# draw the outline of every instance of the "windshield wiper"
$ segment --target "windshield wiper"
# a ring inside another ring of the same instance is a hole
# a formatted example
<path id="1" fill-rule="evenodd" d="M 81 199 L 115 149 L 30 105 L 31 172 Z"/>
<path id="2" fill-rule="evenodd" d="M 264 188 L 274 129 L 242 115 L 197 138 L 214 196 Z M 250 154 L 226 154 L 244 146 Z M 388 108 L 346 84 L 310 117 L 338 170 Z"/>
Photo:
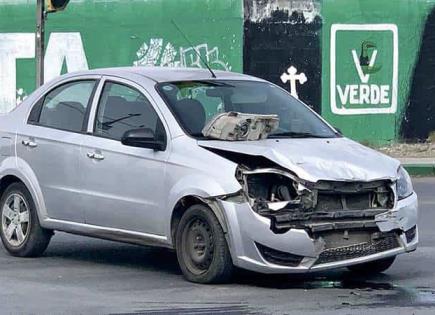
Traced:
<path id="1" fill-rule="evenodd" d="M 285 137 L 294 138 L 332 138 L 333 136 L 320 135 L 306 132 L 298 132 L 288 131 L 290 132 L 286 132 L 274 133 L 269 135 L 268 138 L 287 138 Z"/>

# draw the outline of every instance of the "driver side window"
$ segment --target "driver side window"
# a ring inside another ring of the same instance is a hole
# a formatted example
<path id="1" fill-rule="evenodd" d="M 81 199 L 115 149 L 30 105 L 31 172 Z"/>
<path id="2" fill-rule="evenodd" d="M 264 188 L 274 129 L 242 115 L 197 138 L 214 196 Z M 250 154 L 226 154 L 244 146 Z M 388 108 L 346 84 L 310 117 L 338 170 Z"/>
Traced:
<path id="1" fill-rule="evenodd" d="M 99 103 L 95 124 L 94 133 L 95 135 L 120 141 L 125 132 L 134 129 L 150 129 L 156 136 L 164 134 L 163 126 L 150 102 L 145 97 L 145 96 L 135 89 L 124 85 L 111 82 L 107 82 L 104 86 Z"/>

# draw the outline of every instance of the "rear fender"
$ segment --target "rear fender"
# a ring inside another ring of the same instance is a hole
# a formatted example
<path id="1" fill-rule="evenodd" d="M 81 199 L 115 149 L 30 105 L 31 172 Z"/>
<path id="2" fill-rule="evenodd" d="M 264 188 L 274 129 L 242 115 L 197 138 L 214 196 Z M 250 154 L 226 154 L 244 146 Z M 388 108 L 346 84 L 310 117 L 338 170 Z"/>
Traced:
<path id="1" fill-rule="evenodd" d="M 6 158 L 1 162 L 0 167 L 0 178 L 10 175 L 17 177 L 21 181 L 22 181 L 29 191 L 33 199 L 41 226 L 45 227 L 44 226 L 44 222 L 48 217 L 41 189 L 39 185 L 35 174 L 29 165 L 22 159 L 11 156 Z"/>

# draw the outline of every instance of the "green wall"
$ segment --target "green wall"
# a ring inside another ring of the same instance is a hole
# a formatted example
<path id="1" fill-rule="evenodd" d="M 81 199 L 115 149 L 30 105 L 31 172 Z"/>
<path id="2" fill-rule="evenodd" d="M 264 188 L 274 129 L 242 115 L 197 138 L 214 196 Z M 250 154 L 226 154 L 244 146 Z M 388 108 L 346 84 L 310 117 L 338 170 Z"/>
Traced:
<path id="1" fill-rule="evenodd" d="M 423 31 L 427 17 L 434 8 L 435 0 L 299 0 L 297 2 L 274 0 L 186 0 L 71 0 L 66 11 L 48 15 L 46 41 L 46 81 L 64 72 L 110 66 L 150 65 L 203 67 L 200 61 L 172 23 L 172 19 L 182 28 L 194 45 L 208 61 L 212 68 L 243 72 L 243 57 L 248 58 L 247 34 L 264 34 L 256 42 L 257 54 L 252 54 L 251 64 L 258 65 L 254 74 L 281 84 L 280 76 L 287 66 L 294 63 L 300 72 L 311 73 L 306 84 L 297 86 L 302 96 L 306 91 L 321 98 L 321 104 L 314 104 L 324 117 L 348 136 L 359 141 L 374 144 L 383 144 L 400 140 L 400 127 L 406 110 L 414 110 L 410 102 L 419 110 L 416 121 L 427 112 L 426 130 L 432 128 L 435 114 L 423 108 L 433 104 L 427 100 L 419 101 L 422 94 L 410 101 L 410 94 L 416 62 L 419 57 Z M 0 113 L 10 110 L 35 88 L 34 36 L 35 20 L 35 0 L 0 0 Z M 422 76 L 432 76 L 431 69 Z M 425 57 L 430 66 L 433 59 Z M 431 87 L 435 81 L 426 80 Z M 287 20 L 278 18 L 287 15 Z M 274 73 L 269 79 L 268 73 Z"/>
<path id="2" fill-rule="evenodd" d="M 65 11 L 48 15 L 46 26 L 47 51 L 46 62 L 47 79 L 67 71 L 110 66 L 149 65 L 171 65 L 202 66 L 188 44 L 177 31 L 172 23 L 173 19 L 204 57 L 208 60 L 212 68 L 242 72 L 243 6 L 241 0 L 164 0 L 123 0 L 100 1 L 82 0 L 71 2 Z M 0 5 L 0 81 L 8 82 L 6 87 L 0 84 L 0 112 L 12 108 L 10 74 L 2 76 L 5 72 L 5 64 L 1 60 L 6 58 L 4 51 L 11 51 L 11 46 L 22 45 L 17 38 L 24 42 L 32 40 L 29 36 L 35 29 L 35 1 L 19 0 L 12 1 L 3 0 Z M 17 99 L 33 91 L 35 85 L 34 58 L 23 58 L 16 58 L 16 77 Z M 4 39 L 6 33 L 18 33 L 13 42 Z M 27 44 L 27 57 L 31 54 L 31 47 Z"/>

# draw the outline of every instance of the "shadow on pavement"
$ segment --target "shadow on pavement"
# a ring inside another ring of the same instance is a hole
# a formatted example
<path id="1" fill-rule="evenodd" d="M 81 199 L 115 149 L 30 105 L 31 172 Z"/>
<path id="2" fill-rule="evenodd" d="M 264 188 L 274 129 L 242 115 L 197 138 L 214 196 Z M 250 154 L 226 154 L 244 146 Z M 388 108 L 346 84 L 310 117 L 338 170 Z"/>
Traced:
<path id="1" fill-rule="evenodd" d="M 343 290 L 343 294 L 352 298 L 352 302 L 343 302 L 343 306 L 350 305 L 369 307 L 390 306 L 435 306 L 435 289 L 428 287 L 414 287 L 395 284 L 395 280 L 386 273 L 369 277 L 356 274 L 343 268 L 331 271 L 306 274 L 287 275 L 289 274 L 268 275 L 237 269 L 232 282 L 226 285 L 236 289 L 239 285 L 284 290 L 298 289 L 302 290 L 331 289 Z M 109 266 L 118 266 L 130 268 L 140 271 L 153 271 L 180 276 L 182 282 L 181 272 L 178 266 L 176 255 L 173 250 L 151 247 L 145 247 L 79 237 L 63 242 L 61 236 L 52 243 L 46 253 L 45 257 L 66 259 L 72 261 L 77 261 L 100 264 Z"/>
<path id="2" fill-rule="evenodd" d="M 91 238 L 73 236 L 76 240 L 71 241 L 71 235 L 66 243 L 58 239 L 53 241 L 44 255 L 44 257 L 51 258 L 58 258 L 67 259 L 73 261 L 82 261 L 90 263 L 95 263 L 110 266 L 127 267 L 145 271 L 156 271 L 174 274 L 181 274 L 177 261 L 176 255 L 174 251 L 169 249 L 146 246 L 141 246 L 125 244 L 109 241 L 96 240 Z"/>

